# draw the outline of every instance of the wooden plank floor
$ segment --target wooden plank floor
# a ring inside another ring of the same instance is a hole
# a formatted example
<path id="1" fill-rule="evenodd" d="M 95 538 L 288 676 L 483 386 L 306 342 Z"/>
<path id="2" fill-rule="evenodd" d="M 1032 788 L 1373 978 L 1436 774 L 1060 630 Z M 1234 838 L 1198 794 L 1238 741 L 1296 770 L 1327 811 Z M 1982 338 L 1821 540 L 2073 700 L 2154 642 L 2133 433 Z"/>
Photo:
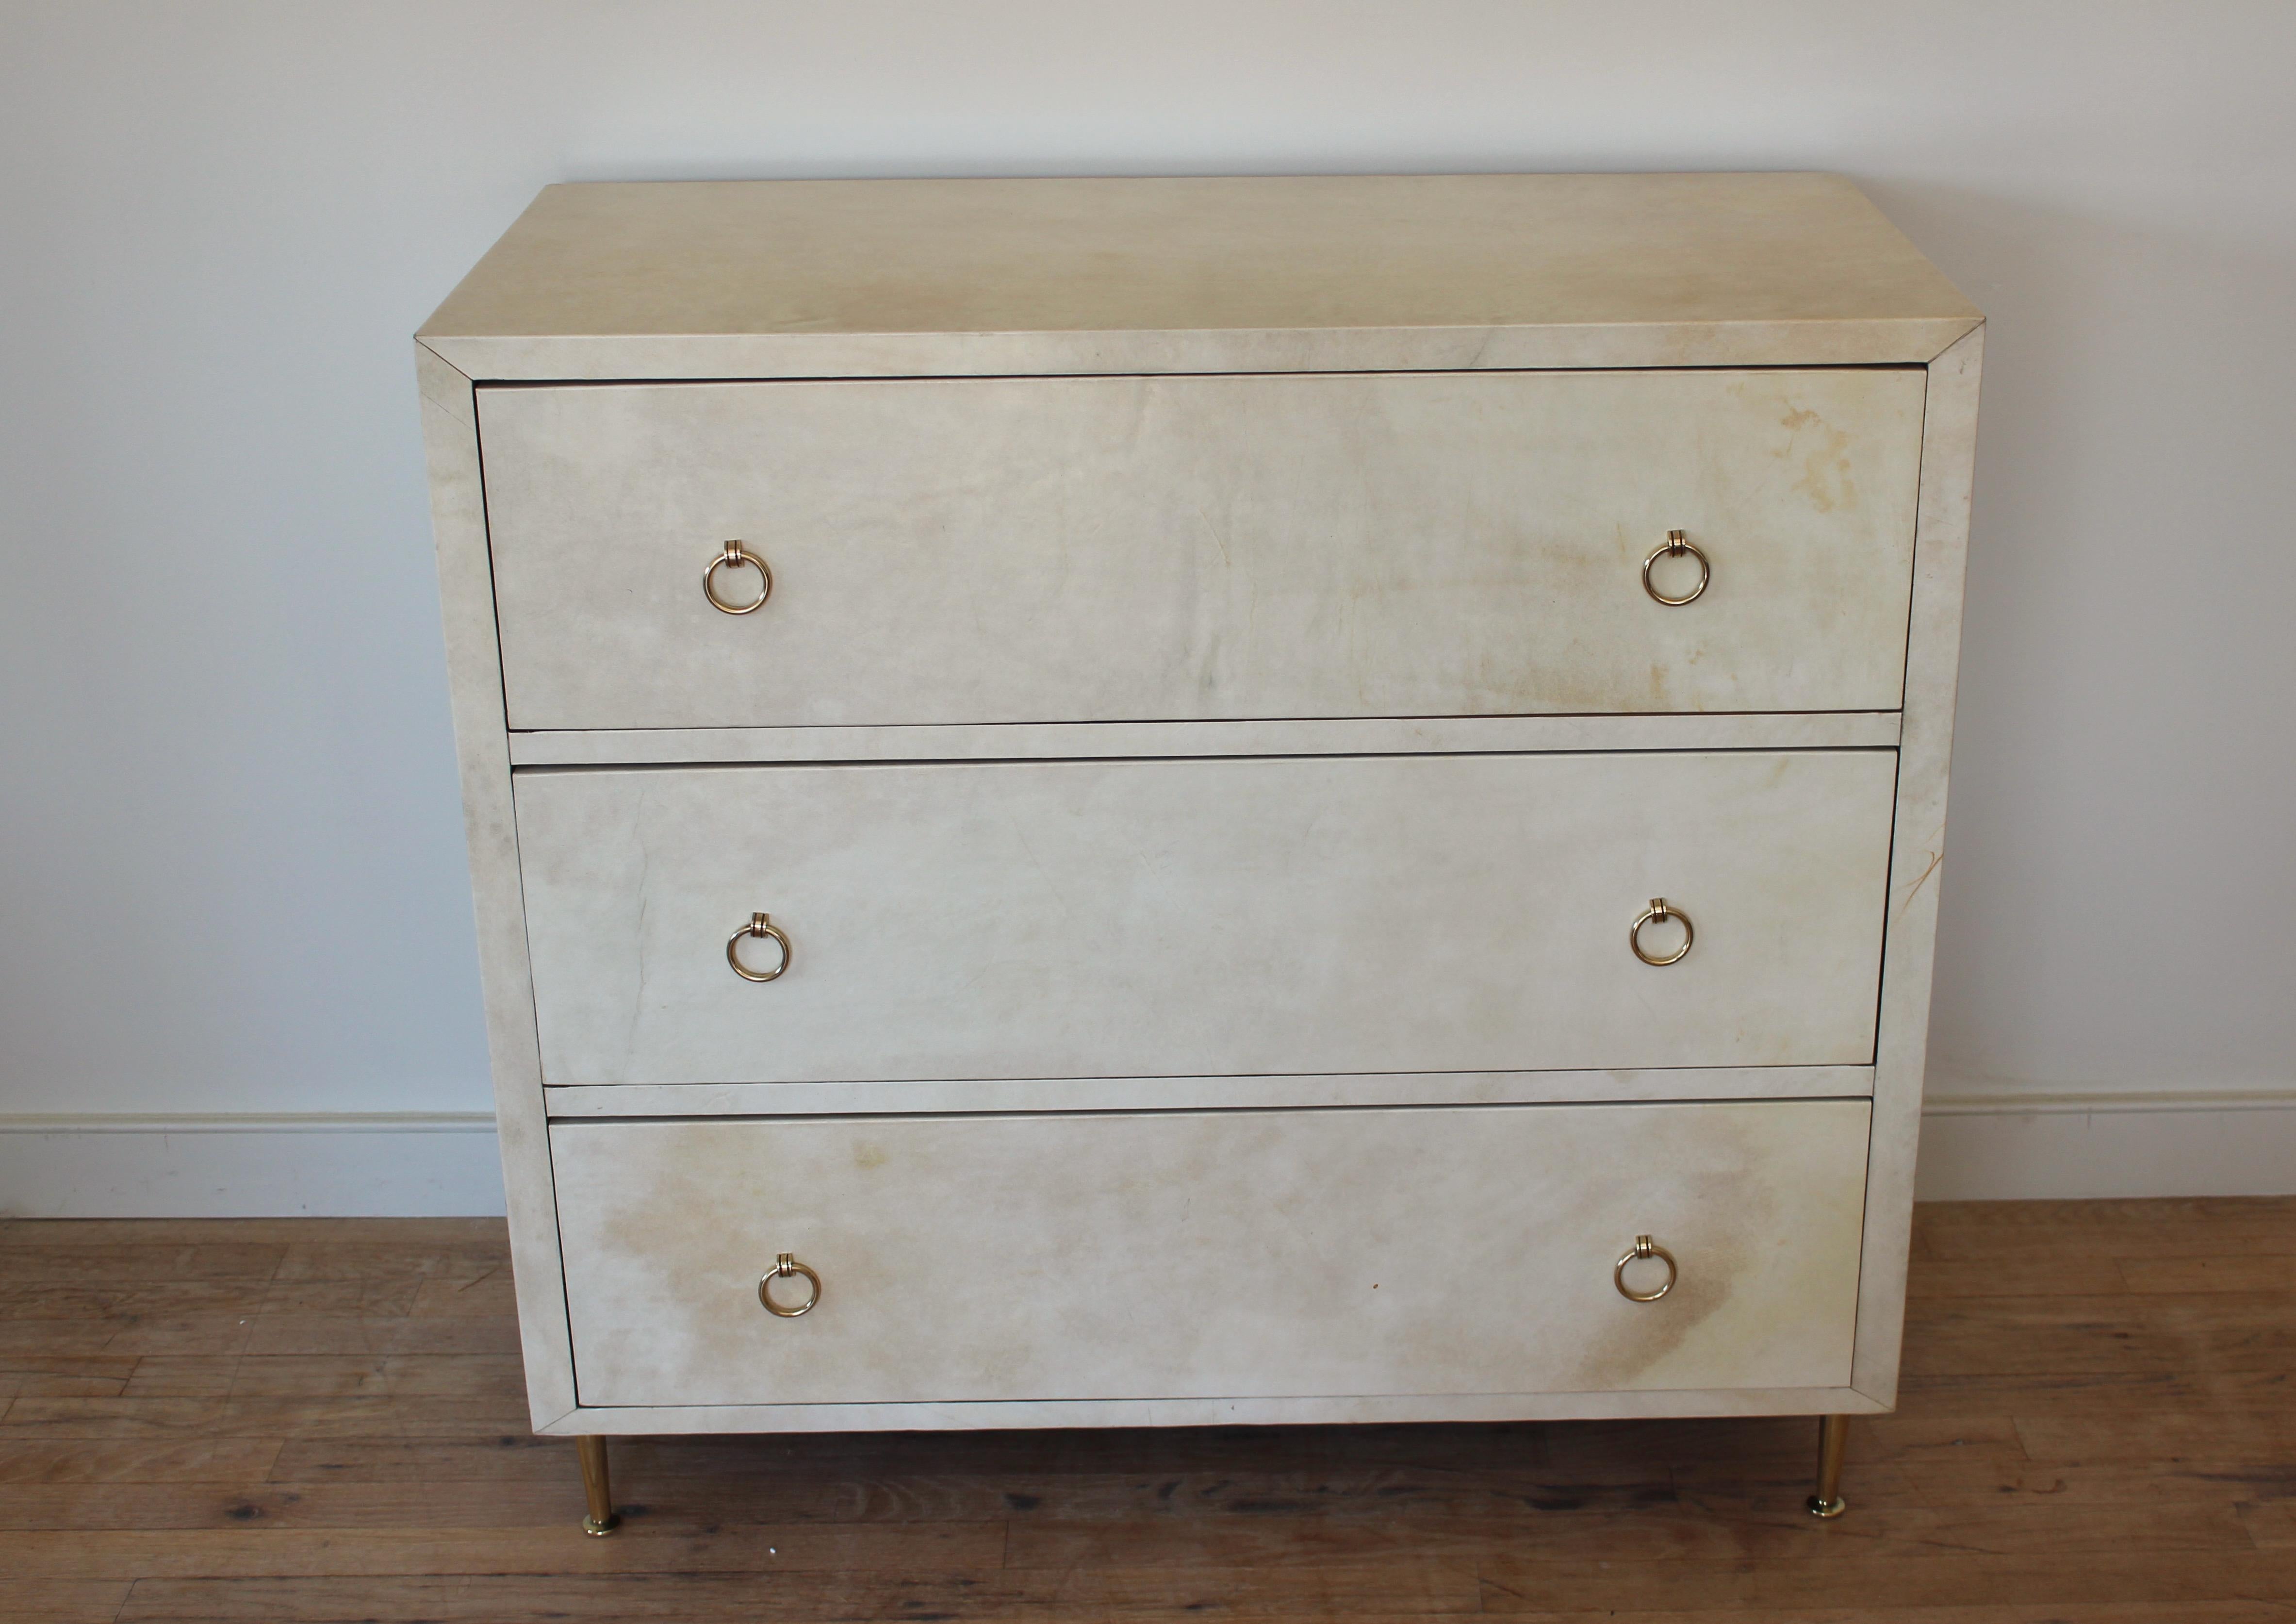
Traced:
<path id="1" fill-rule="evenodd" d="M 1947 1205 L 1920 1210 L 1901 1411 L 1853 1424 L 1847 1518 L 1820 1525 L 1803 1513 L 1815 1429 L 1808 1420 L 632 1440 L 614 1449 L 621 1534 L 586 1539 L 572 1446 L 527 1435 L 503 1229 L 496 1221 L 0 1222 L 0 1618 L 13 1621 L 679 1620 L 1412 1619 L 1480 1612 L 1529 1620 L 1776 1620 L 1800 1624 L 2291 1624 L 2296 1603 L 2296 1199 Z"/>

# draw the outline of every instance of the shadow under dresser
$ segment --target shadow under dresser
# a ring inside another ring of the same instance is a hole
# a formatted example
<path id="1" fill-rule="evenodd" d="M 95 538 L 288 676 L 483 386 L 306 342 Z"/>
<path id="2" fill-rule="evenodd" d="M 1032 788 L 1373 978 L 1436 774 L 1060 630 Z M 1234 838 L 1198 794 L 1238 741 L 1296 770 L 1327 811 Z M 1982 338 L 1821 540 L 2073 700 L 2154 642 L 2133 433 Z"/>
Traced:
<path id="1" fill-rule="evenodd" d="M 528 1389 L 537 1430 L 580 1438 L 592 1533 L 613 1527 L 604 1439 L 615 1433 L 1806 1414 L 1822 1418 L 1815 1513 L 1836 1514 L 1845 1422 L 1894 1404 L 1958 643 L 1982 318 L 1846 180 L 1780 174 L 618 184 L 547 188 L 416 338 Z"/>

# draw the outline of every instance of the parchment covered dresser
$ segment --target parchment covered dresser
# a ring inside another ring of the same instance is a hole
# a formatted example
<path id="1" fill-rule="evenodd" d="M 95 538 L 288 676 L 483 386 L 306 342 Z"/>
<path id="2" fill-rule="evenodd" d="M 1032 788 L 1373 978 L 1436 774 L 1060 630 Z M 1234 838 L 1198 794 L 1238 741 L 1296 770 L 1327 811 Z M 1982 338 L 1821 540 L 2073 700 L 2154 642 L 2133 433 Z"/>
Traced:
<path id="1" fill-rule="evenodd" d="M 1845 180 L 1776 175 L 594 185 L 547 189 L 439 310 L 416 342 L 528 1382 L 537 1430 L 581 1436 L 593 1533 L 612 1526 L 603 1438 L 612 1433 L 1792 1414 L 1823 1416 L 1816 1512 L 1835 1512 L 1844 1419 L 1894 1402 L 1956 660 L 1982 318 Z"/>

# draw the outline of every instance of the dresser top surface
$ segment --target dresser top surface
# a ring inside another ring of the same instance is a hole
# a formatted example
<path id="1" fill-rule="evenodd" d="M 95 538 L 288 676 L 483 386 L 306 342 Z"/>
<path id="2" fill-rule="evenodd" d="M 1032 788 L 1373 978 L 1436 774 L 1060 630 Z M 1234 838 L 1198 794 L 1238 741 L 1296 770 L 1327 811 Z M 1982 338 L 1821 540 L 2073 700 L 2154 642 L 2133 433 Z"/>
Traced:
<path id="1" fill-rule="evenodd" d="M 425 324 L 420 339 L 475 378 L 868 375 L 927 373 L 1926 361 L 1980 322 L 1979 313 L 1848 179 L 1820 173 L 675 182 L 564 185 L 547 187 Z"/>

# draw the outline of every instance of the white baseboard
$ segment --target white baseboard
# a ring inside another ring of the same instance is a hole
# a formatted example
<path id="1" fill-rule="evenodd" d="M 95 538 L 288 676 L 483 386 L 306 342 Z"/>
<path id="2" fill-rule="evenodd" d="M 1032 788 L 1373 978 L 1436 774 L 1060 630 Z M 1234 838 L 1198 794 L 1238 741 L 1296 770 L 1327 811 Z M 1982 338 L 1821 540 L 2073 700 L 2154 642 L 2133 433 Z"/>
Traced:
<path id="1" fill-rule="evenodd" d="M 0 1116 L 0 1216 L 494 1216 L 504 1209 L 493 1118 L 487 1113 L 181 1116 Z M 2296 1089 L 2234 1092 L 1933 1093 L 1926 1110 L 1915 1194 L 1923 1200 L 2296 1194 Z"/>
<path id="2" fill-rule="evenodd" d="M 494 1216 L 504 1213 L 505 1199 L 491 1113 L 0 1117 L 0 1217 L 411 1216 Z"/>
<path id="3" fill-rule="evenodd" d="M 2296 1194 L 2296 1088 L 2248 1091 L 1981 1094 L 1939 1092 L 1932 1087 L 1925 1109 L 1915 1192 L 1917 1199 L 2011 1199 Z"/>

